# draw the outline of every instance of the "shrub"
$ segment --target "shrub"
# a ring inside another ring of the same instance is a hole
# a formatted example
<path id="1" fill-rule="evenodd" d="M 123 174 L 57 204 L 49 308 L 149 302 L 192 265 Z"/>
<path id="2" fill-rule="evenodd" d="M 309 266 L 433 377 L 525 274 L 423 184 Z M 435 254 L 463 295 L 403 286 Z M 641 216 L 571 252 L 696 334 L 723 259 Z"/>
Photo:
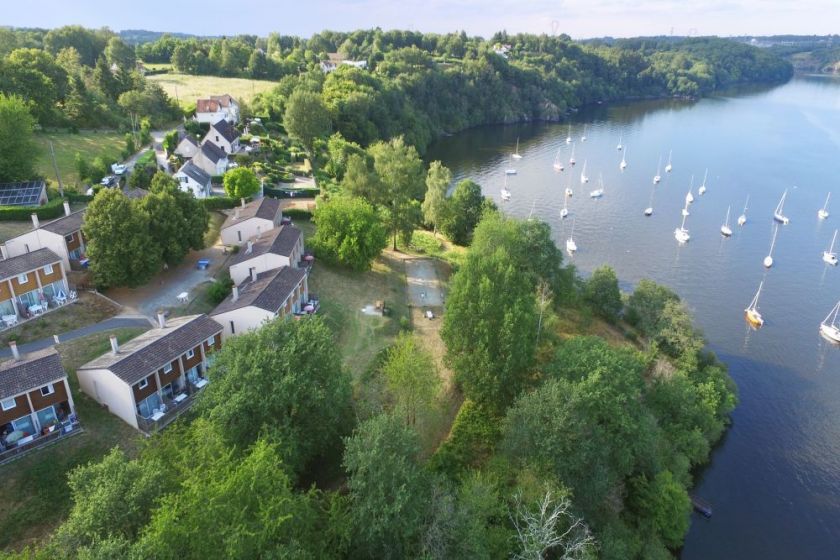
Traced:
<path id="1" fill-rule="evenodd" d="M 64 200 L 60 198 L 56 198 L 41 206 L 0 206 L 0 221 L 21 221 L 30 220 L 31 214 L 35 213 L 40 220 L 50 219 L 54 219 L 63 215 L 63 204 Z"/>
<path id="2" fill-rule="evenodd" d="M 229 276 L 223 278 L 212 282 L 208 290 L 208 297 L 213 304 L 217 305 L 223 301 L 232 291 L 233 283 Z"/>
<path id="3" fill-rule="evenodd" d="M 199 202 L 204 206 L 206 210 L 216 210 L 233 208 L 239 204 L 241 200 L 229 197 L 208 197 L 210 198 L 200 199 Z"/>

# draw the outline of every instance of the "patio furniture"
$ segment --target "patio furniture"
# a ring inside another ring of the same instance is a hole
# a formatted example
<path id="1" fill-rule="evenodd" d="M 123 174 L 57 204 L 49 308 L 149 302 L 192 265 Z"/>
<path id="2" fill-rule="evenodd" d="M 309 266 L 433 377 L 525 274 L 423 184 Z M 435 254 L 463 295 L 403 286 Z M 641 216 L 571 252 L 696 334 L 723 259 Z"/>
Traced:
<path id="1" fill-rule="evenodd" d="M 176 403 L 180 403 L 187 399 L 187 395 L 186 393 L 182 393 L 177 395 L 172 400 Z"/>
<path id="2" fill-rule="evenodd" d="M 188 301 L 189 296 L 188 292 L 182 292 L 177 296 L 177 300 L 181 303 L 185 304 L 189 302 Z"/>
<path id="3" fill-rule="evenodd" d="M 197 269 L 201 270 L 205 270 L 209 267 L 210 261 L 209 259 L 199 259 L 197 262 Z"/>
<path id="4" fill-rule="evenodd" d="M 2 316 L 2 320 L 8 328 L 9 327 L 16 325 L 18 321 L 18 319 L 16 315 L 4 315 Z"/>
<path id="5" fill-rule="evenodd" d="M 34 435 L 29 435 L 18 440 L 17 443 L 18 446 L 21 446 L 31 442 L 34 441 L 35 437 Z"/>
<path id="6" fill-rule="evenodd" d="M 36 315 L 44 312 L 44 308 L 43 306 L 39 304 L 34 304 L 36 305 L 29 306 L 28 309 L 31 314 Z"/>
<path id="7" fill-rule="evenodd" d="M 194 384 L 197 388 L 201 388 L 205 386 L 209 382 L 205 379 L 203 378 L 201 378 Z"/>
<path id="8" fill-rule="evenodd" d="M 57 295 L 54 299 L 53 301 L 58 305 L 64 305 L 67 301 L 67 300 L 66 296 Z"/>
<path id="9" fill-rule="evenodd" d="M 157 421 L 164 417 L 165 413 L 159 409 L 155 409 L 152 414 L 150 418 L 153 421 Z"/>
<path id="10" fill-rule="evenodd" d="M 74 300 L 77 299 L 77 292 L 74 290 L 73 290 L 69 292 L 68 296 L 70 300 Z"/>
<path id="11" fill-rule="evenodd" d="M 82 268 L 88 268 L 89 264 L 89 259 L 87 258 L 83 258 L 79 260 L 79 263 Z"/>

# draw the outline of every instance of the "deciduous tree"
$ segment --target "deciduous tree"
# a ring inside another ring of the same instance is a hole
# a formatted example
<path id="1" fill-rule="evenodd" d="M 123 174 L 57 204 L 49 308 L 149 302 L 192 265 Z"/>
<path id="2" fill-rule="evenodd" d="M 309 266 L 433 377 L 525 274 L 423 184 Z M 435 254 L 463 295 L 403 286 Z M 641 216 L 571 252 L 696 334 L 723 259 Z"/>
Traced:
<path id="1" fill-rule="evenodd" d="M 586 281 L 584 291 L 584 298 L 598 314 L 608 321 L 615 322 L 620 316 L 623 306 L 617 278 L 613 269 L 608 266 L 603 266 L 596 269 L 590 278 Z"/>
<path id="2" fill-rule="evenodd" d="M 497 209 L 491 200 L 485 198 L 482 194 L 480 185 L 469 179 L 464 179 L 457 184 L 448 202 L 448 212 L 441 225 L 441 231 L 455 243 L 461 245 L 468 245 L 472 239 L 473 232 L 485 211 Z"/>
<path id="3" fill-rule="evenodd" d="M 388 351 L 382 370 L 387 382 L 389 390 L 395 395 L 398 409 L 404 416 L 407 425 L 415 425 L 418 411 L 431 405 L 437 395 L 440 388 L 440 380 L 433 356 L 426 350 L 420 346 L 414 336 L 408 333 L 401 333 Z"/>
<path id="4" fill-rule="evenodd" d="M 238 199 L 251 197 L 259 191 L 260 186 L 260 182 L 254 172 L 247 168 L 243 167 L 239 167 L 226 172 L 223 179 L 224 188 L 227 195 L 232 198 Z"/>
<path id="5" fill-rule="evenodd" d="M 358 197 L 336 196 L 318 205 L 313 218 L 316 225 L 316 233 L 310 242 L 320 257 L 356 270 L 367 270 L 387 245 L 387 233 L 382 225 L 380 216 L 368 202 Z"/>
<path id="6" fill-rule="evenodd" d="M 447 198 L 447 192 L 451 179 L 451 171 L 447 168 L 439 161 L 433 161 L 429 167 L 426 178 L 426 191 L 424 200 L 422 204 L 423 215 L 426 223 L 432 225 L 436 236 L 442 224 L 447 221 L 450 207 Z"/>
<path id="7" fill-rule="evenodd" d="M 35 121 L 31 114 L 25 101 L 17 96 L 10 96 L 0 93 L 0 152 L 0 182 L 10 182 L 31 180 L 35 178 L 35 164 L 38 158 L 40 150 L 35 140 L 33 132 Z"/>

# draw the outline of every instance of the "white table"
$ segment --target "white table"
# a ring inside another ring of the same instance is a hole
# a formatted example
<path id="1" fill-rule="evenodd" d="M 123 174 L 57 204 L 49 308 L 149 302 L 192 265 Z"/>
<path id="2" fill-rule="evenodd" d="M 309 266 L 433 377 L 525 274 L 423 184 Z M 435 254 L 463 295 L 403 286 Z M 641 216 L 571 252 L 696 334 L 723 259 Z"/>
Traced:
<path id="1" fill-rule="evenodd" d="M 54 300 L 57 304 L 62 305 L 66 303 L 67 299 L 65 296 L 56 296 L 54 299 Z"/>
<path id="2" fill-rule="evenodd" d="M 201 378 L 194 384 L 197 388 L 201 388 L 205 386 L 208 382 L 206 379 L 202 378 Z"/>
<path id="3" fill-rule="evenodd" d="M 153 413 L 151 417 L 152 422 L 153 421 L 157 421 L 164 417 L 165 413 L 161 411 L 156 411 L 158 412 Z"/>
<path id="4" fill-rule="evenodd" d="M 44 311 L 44 307 L 40 304 L 36 304 L 28 307 L 29 312 L 34 314 L 38 314 L 43 312 Z"/>
<path id="5" fill-rule="evenodd" d="M 188 303 L 189 296 L 188 292 L 182 292 L 177 296 L 177 300 L 180 302 L 185 304 Z"/>
<path id="6" fill-rule="evenodd" d="M 6 325 L 10 327 L 16 324 L 17 324 L 18 320 L 16 315 L 4 315 L 3 317 L 2 315 L 2 320 Z"/>
<path id="7" fill-rule="evenodd" d="M 179 403 L 187 399 L 187 395 L 186 393 L 182 393 L 178 395 L 176 395 L 173 399 L 174 403 Z"/>

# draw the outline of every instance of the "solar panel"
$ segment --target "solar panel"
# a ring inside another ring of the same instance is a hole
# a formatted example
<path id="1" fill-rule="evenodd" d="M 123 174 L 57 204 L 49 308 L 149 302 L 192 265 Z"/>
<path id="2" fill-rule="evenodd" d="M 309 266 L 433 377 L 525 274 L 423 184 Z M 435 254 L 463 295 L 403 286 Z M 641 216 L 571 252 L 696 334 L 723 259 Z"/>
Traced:
<path id="1" fill-rule="evenodd" d="M 44 187 L 44 183 L 40 181 L 28 181 L 30 182 L 12 183 L 6 183 L 0 184 L 0 206 L 35 206 L 39 205 L 41 193 Z"/>

